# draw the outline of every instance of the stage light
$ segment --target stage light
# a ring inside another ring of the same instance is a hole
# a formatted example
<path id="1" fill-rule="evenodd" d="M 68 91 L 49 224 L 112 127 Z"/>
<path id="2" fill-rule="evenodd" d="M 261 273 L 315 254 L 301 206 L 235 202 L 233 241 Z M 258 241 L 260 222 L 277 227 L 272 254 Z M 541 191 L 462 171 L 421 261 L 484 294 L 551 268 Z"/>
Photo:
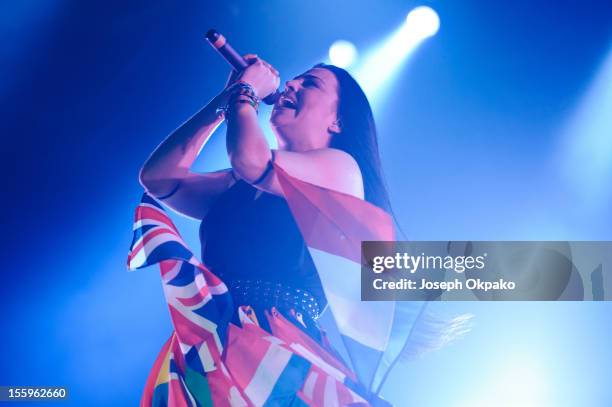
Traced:
<path id="1" fill-rule="evenodd" d="M 343 40 L 338 40 L 331 45 L 329 49 L 329 58 L 332 64 L 340 67 L 345 68 L 351 65 L 355 60 L 357 56 L 357 49 L 351 42 Z"/>
<path id="2" fill-rule="evenodd" d="M 440 25 L 440 21 L 437 13 L 432 8 L 425 6 L 420 6 L 410 11 L 406 18 L 406 24 L 412 34 L 419 39 L 424 39 L 436 34 Z"/>
<path id="3" fill-rule="evenodd" d="M 551 375 L 536 356 L 531 356 L 531 360 L 521 360 L 522 355 L 514 355 L 513 363 L 500 363 L 498 369 L 488 378 L 489 382 L 483 383 L 481 388 L 472 395 L 466 396 L 467 400 L 461 400 L 456 406 L 461 407 L 486 407 L 490 406 L 509 407 L 519 406 L 524 407 L 537 407 L 554 405 L 551 401 L 549 376 Z"/>
<path id="4" fill-rule="evenodd" d="M 612 117 L 610 113 L 612 109 L 612 46 L 588 88 L 587 88 L 570 117 L 561 136 L 557 160 L 561 170 L 573 193 L 576 200 L 573 207 L 580 208 L 581 216 L 588 214 L 594 219 L 606 217 L 612 200 L 612 139 Z"/>
<path id="5" fill-rule="evenodd" d="M 404 23 L 400 26 L 387 38 L 367 53 L 365 57 L 360 58 L 360 63 L 356 69 L 352 70 L 373 105 L 377 103 L 392 80 L 394 75 L 411 54 L 425 39 L 434 35 L 439 29 L 440 21 L 436 12 L 429 7 L 421 6 L 412 10 L 408 15 Z"/>

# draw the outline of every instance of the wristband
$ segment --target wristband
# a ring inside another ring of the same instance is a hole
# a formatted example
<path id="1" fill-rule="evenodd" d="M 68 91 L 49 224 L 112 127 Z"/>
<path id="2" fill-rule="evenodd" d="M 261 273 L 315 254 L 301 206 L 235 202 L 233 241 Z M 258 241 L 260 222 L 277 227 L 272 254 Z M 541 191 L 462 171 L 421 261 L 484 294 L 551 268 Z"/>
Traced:
<path id="1" fill-rule="evenodd" d="M 173 189 L 168 193 L 162 196 L 155 197 L 159 200 L 163 200 L 168 198 L 172 196 L 177 192 L 181 185 L 181 181 L 177 181 L 177 182 Z"/>
<path id="2" fill-rule="evenodd" d="M 217 109 L 217 115 L 223 114 L 227 120 L 230 109 L 238 103 L 248 103 L 254 108 L 257 114 L 260 100 L 256 95 L 253 88 L 250 84 L 243 82 L 236 82 L 227 88 L 226 92 L 230 94 L 228 104 Z"/>
<path id="3" fill-rule="evenodd" d="M 271 154 L 271 158 L 268 162 L 266 167 L 263 173 L 256 180 L 252 182 L 252 185 L 256 185 L 260 183 L 266 178 L 273 168 L 273 164 L 275 160 L 275 152 L 274 150 L 270 150 Z"/>

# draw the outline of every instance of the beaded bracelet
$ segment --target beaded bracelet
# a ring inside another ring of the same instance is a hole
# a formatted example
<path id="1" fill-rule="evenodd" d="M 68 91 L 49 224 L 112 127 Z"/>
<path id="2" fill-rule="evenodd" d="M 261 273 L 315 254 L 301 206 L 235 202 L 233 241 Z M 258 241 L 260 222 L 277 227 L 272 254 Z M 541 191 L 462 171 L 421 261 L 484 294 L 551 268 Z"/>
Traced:
<path id="1" fill-rule="evenodd" d="M 233 106 L 237 103 L 247 103 L 253 107 L 256 111 L 257 113 L 259 104 L 258 100 L 252 98 L 247 95 L 241 94 L 237 94 L 233 96 L 232 97 L 228 102 L 228 106 Z"/>
<path id="2" fill-rule="evenodd" d="M 219 115 L 223 114 L 226 121 L 229 121 L 232 114 L 232 108 L 237 106 L 239 104 L 247 104 L 253 107 L 256 113 L 258 112 L 256 103 L 250 99 L 241 99 L 235 98 L 226 105 L 217 109 L 217 114 Z"/>
<path id="3" fill-rule="evenodd" d="M 251 105 L 257 112 L 260 100 L 255 93 L 253 87 L 249 84 L 245 82 L 236 82 L 227 88 L 225 92 L 230 94 L 228 104 L 217 109 L 217 114 L 224 114 L 226 118 L 231 106 L 235 105 L 237 103 L 247 103 Z M 242 99 L 241 97 L 244 97 L 248 99 Z"/>

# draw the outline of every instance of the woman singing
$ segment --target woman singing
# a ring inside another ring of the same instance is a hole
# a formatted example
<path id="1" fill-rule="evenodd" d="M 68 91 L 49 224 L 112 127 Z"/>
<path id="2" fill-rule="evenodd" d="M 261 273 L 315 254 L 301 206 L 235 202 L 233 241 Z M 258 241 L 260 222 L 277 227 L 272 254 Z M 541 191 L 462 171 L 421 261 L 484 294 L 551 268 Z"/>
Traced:
<path id="1" fill-rule="evenodd" d="M 140 181 L 148 193 L 183 215 L 202 220 L 200 230 L 202 262 L 227 285 L 236 306 L 241 306 L 262 329 L 271 331 L 266 314 L 273 310 L 292 323 L 295 330 L 305 333 L 329 352 L 323 359 L 329 360 L 334 353 L 326 344 L 316 321 L 327 304 L 320 280 L 303 238 L 285 198 L 274 167 L 279 166 L 291 177 L 367 201 L 385 210 L 389 210 L 389 200 L 382 178 L 375 126 L 368 100 L 356 81 L 342 68 L 321 64 L 288 81 L 271 114 L 270 123 L 278 142 L 278 149 L 272 151 L 266 140 L 257 115 L 259 101 L 274 92 L 279 87 L 279 74 L 270 64 L 254 55 L 246 55 L 249 67 L 228 81 L 228 86 L 205 107 L 175 131 L 154 151 L 141 170 Z M 210 173 L 194 173 L 189 170 L 202 147 L 218 125 L 224 118 L 227 122 L 226 146 L 232 168 Z M 232 322 L 241 324 L 237 311 Z"/>

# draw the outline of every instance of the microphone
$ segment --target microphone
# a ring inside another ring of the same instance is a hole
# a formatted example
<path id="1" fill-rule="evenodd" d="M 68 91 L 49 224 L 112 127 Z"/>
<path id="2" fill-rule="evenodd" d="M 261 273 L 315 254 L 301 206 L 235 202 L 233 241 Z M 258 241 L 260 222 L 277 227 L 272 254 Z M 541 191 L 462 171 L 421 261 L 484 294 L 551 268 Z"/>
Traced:
<path id="1" fill-rule="evenodd" d="M 240 72 L 249 66 L 246 60 L 229 44 L 224 36 L 214 29 L 210 29 L 206 34 L 206 38 L 210 44 L 221 56 L 235 71 Z M 269 105 L 274 104 L 280 96 L 278 89 L 275 92 L 267 96 L 263 100 L 263 102 Z"/>

